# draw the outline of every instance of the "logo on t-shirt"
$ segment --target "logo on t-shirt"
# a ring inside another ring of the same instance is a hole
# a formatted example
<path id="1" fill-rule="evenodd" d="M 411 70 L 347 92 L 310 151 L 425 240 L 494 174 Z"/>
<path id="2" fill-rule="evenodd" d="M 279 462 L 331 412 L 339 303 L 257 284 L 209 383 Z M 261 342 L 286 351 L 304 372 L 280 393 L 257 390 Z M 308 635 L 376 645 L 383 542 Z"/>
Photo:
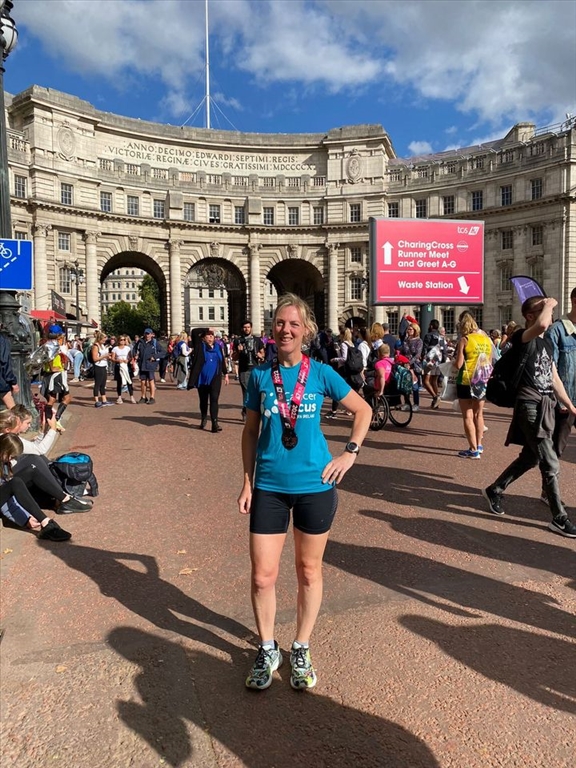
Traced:
<path id="1" fill-rule="evenodd" d="M 317 393 L 304 393 L 298 412 L 298 419 L 305 418 L 313 418 L 317 410 Z M 274 392 L 261 392 L 261 413 L 265 418 L 269 418 L 274 414 L 279 414 L 278 401 Z M 285 392 L 286 398 L 289 404 L 292 396 L 292 392 Z"/>

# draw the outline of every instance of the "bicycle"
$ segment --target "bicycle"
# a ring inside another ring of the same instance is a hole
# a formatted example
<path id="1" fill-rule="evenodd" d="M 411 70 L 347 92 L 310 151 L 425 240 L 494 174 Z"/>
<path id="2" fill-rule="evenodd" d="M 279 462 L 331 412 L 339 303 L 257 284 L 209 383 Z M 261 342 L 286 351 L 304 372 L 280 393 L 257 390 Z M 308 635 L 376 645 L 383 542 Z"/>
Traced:
<path id="1" fill-rule="evenodd" d="M 9 248 L 5 247 L 3 243 L 0 243 L 0 256 L 5 259 L 8 259 L 12 258 L 12 252 Z"/>

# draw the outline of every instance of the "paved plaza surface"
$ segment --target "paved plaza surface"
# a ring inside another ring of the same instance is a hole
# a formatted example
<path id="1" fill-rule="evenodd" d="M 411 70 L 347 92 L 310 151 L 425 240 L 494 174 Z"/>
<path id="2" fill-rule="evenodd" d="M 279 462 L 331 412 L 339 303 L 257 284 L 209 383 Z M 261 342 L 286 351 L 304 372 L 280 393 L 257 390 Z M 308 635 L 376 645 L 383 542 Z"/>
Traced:
<path id="1" fill-rule="evenodd" d="M 312 693 L 291 690 L 287 658 L 267 692 L 246 691 L 244 684 L 256 643 L 250 602 L 247 519 L 237 513 L 236 500 L 241 483 L 239 387 L 234 381 L 222 395 L 221 434 L 198 431 L 197 395 L 160 384 L 155 406 L 125 404 L 94 410 L 89 383 L 74 386 L 75 399 L 54 455 L 75 449 L 92 455 L 101 493 L 90 513 L 57 517 L 74 536 L 69 544 L 41 542 L 32 534 L 5 528 L 1 531 L 2 628 L 1 659 L 2 768 L 154 768 L 161 766 L 204 768 L 380 767 L 385 768 L 574 768 L 575 759 L 576 671 L 576 543 L 547 531 L 549 513 L 539 500 L 539 476 L 535 470 L 508 490 L 505 517 L 490 516 L 479 492 L 517 453 L 503 444 L 510 413 L 490 407 L 482 461 L 458 460 L 456 451 L 465 447 L 460 416 L 446 404 L 433 412 L 428 398 L 408 429 L 370 433 L 356 463 L 341 486 L 339 508 L 325 559 L 325 600 L 311 645 L 319 681 Z M 294 634 L 295 579 L 289 538 L 278 588 L 278 639 L 286 657 Z M 576 497 L 576 441 L 573 436 L 562 463 L 562 493 L 572 505 Z M 333 451 L 341 451 L 350 431 L 346 415 L 323 426 Z"/>

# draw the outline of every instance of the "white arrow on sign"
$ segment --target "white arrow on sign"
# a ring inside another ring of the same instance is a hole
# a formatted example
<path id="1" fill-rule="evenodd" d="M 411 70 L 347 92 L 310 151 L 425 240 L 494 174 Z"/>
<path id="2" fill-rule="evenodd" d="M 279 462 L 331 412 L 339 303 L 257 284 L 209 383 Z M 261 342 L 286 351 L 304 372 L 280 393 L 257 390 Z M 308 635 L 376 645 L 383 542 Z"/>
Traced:
<path id="1" fill-rule="evenodd" d="M 386 243 L 381 246 L 384 252 L 384 265 L 392 265 L 392 247 L 391 243 L 387 241 Z"/>
<path id="2" fill-rule="evenodd" d="M 469 291 L 471 287 L 467 284 L 465 276 L 461 276 L 458 278 L 458 282 L 460 287 L 460 292 L 461 292 L 466 295 Z"/>

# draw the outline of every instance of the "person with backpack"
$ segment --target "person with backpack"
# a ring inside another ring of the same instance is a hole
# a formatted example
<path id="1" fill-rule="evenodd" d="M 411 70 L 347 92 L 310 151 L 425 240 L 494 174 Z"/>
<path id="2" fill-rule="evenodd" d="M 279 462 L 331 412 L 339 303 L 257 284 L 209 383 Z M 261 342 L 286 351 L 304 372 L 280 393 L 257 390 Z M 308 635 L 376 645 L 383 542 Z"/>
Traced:
<path id="1" fill-rule="evenodd" d="M 415 412 L 419 411 L 419 407 L 420 397 L 419 393 L 422 370 L 422 359 L 423 341 L 420 337 L 420 326 L 415 322 L 410 322 L 406 329 L 406 336 L 400 348 L 400 352 L 404 357 L 408 358 L 413 381 L 412 394 L 414 403 L 412 410 Z M 409 406 L 405 406 L 407 410 Z"/>
<path id="2" fill-rule="evenodd" d="M 359 384 L 352 377 L 360 375 L 360 380 L 363 368 L 362 353 L 354 347 L 350 328 L 341 328 L 339 336 L 339 343 L 336 348 L 338 353 L 329 361 L 335 369 L 347 382 L 355 391 L 359 391 L 363 383 L 362 379 Z M 330 412 L 325 417 L 329 419 L 337 419 L 338 401 L 333 399 Z M 347 360 L 350 355 L 351 362 L 347 365 Z M 359 374 L 356 369 L 360 367 Z"/>
<path id="3" fill-rule="evenodd" d="M 429 325 L 428 331 L 424 337 L 423 342 L 422 360 L 423 366 L 423 385 L 432 398 L 431 408 L 438 408 L 440 399 L 439 378 L 441 375 L 440 364 L 445 362 L 447 357 L 446 348 L 446 342 L 439 332 L 439 324 L 438 320 L 432 319 Z"/>
<path id="4" fill-rule="evenodd" d="M 150 328 L 146 328 L 143 335 L 136 347 L 134 356 L 139 368 L 139 374 L 141 386 L 141 396 L 138 402 L 146 404 L 155 404 L 155 394 L 156 390 L 155 381 L 155 373 L 158 367 L 161 354 L 154 336 L 154 331 Z"/>
<path id="5" fill-rule="evenodd" d="M 484 420 L 483 413 L 485 398 L 485 385 L 491 372 L 490 362 L 492 358 L 492 343 L 487 334 L 480 330 L 473 316 L 468 312 L 463 312 L 459 319 L 459 328 L 460 338 L 457 346 L 453 364 L 459 371 L 456 383 L 457 396 L 464 423 L 464 432 L 469 444 L 469 448 L 458 452 L 458 457 L 472 459 L 480 459 L 483 449 L 482 441 L 484 430 Z M 487 374 L 483 385 L 477 374 L 481 370 L 485 370 Z"/>
<path id="6" fill-rule="evenodd" d="M 558 374 L 554 360 L 554 348 L 551 339 L 544 334 L 552 324 L 552 312 L 557 303 L 555 299 L 538 296 L 527 299 L 522 305 L 522 314 L 525 319 L 525 328 L 517 330 L 511 338 L 511 348 L 504 356 L 513 355 L 521 372 L 518 383 L 512 420 L 505 445 L 512 443 L 523 446 L 520 454 L 501 474 L 494 482 L 482 491 L 491 512 L 498 515 L 503 515 L 502 496 L 508 486 L 534 467 L 539 466 L 552 518 L 548 526 L 550 530 L 565 537 L 576 538 L 576 526 L 569 518 L 561 497 L 559 484 L 560 462 L 554 446 L 553 438 L 555 427 L 555 405 L 558 401 L 572 416 L 576 415 L 576 406 L 570 398 Z"/>

